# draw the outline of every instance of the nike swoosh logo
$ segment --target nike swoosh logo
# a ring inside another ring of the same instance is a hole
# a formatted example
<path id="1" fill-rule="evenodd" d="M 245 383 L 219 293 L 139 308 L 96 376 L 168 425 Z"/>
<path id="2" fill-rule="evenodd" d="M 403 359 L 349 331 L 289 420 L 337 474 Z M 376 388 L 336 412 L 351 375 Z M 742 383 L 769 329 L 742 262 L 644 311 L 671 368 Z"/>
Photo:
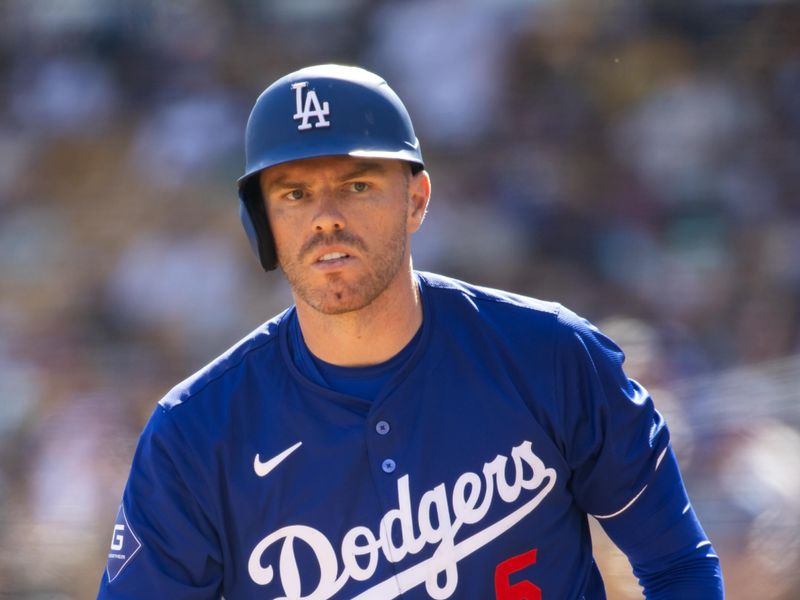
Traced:
<path id="1" fill-rule="evenodd" d="M 419 140 L 417 139 L 414 144 L 409 143 L 411 142 L 405 141 L 404 142 L 404 143 L 413 149 L 416 150 L 419 148 Z"/>
<path id="2" fill-rule="evenodd" d="M 262 477 L 267 475 L 293 452 L 303 444 L 299 442 L 263 463 L 260 459 L 260 455 L 256 454 L 254 461 L 254 469 L 257 476 Z"/>

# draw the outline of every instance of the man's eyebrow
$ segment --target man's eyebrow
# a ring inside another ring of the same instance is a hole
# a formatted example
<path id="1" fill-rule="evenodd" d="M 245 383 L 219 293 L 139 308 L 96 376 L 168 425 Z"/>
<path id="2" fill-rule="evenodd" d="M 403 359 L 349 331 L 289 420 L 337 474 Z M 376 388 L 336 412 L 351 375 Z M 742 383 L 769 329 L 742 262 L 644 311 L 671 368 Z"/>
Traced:
<path id="1" fill-rule="evenodd" d="M 377 174 L 383 174 L 387 172 L 385 164 L 378 162 L 360 162 L 352 170 L 345 173 L 341 178 L 343 180 L 347 180 L 368 174 L 376 173 Z"/>
<path id="2" fill-rule="evenodd" d="M 306 185 L 300 182 L 291 181 L 288 176 L 284 175 L 269 182 L 268 183 L 264 192 L 268 193 L 277 189 L 293 189 L 304 188 Z"/>
<path id="3" fill-rule="evenodd" d="M 387 166 L 381 162 L 371 161 L 357 162 L 353 169 L 344 173 L 339 179 L 342 181 L 348 180 L 368 174 L 383 174 L 387 172 Z M 304 188 L 305 184 L 300 181 L 294 181 L 289 178 L 294 177 L 290 174 L 279 176 L 273 180 L 268 182 L 264 190 L 265 194 L 277 189 L 293 189 Z"/>

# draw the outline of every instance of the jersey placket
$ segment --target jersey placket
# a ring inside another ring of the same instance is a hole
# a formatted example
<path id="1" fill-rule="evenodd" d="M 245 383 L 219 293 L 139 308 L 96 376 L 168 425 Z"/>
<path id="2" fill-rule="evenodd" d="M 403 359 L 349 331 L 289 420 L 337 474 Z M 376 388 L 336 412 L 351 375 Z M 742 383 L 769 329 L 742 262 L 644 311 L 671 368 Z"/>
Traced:
<path id="1" fill-rule="evenodd" d="M 381 518 L 380 523 L 376 523 L 376 533 L 382 541 L 381 548 L 381 559 L 386 561 L 395 577 L 394 586 L 389 580 L 382 583 L 388 588 L 393 588 L 389 597 L 402 597 L 396 578 L 403 570 L 400 565 L 407 553 L 403 548 L 407 548 L 412 540 L 402 539 L 406 533 L 400 523 L 401 519 L 413 522 L 409 515 L 401 517 L 402 512 L 410 510 L 410 506 L 403 506 L 407 502 L 401 501 L 401 495 L 408 499 L 408 467 L 403 460 L 403 446 L 404 432 L 408 424 L 403 421 L 400 411 L 392 410 L 392 406 L 401 401 L 394 391 L 390 397 L 376 402 L 366 419 L 365 439 L 370 467 L 376 495 L 379 500 Z M 389 571 L 379 567 L 379 571 Z M 405 487 L 405 494 L 400 490 Z"/>

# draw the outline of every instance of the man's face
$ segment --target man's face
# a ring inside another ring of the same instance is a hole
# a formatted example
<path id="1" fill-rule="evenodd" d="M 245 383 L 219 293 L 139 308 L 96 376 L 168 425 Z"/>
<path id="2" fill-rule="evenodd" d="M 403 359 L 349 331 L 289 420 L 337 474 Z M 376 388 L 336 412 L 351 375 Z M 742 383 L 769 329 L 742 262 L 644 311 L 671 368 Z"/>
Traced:
<path id="1" fill-rule="evenodd" d="M 426 173 L 411 176 L 409 165 L 401 161 L 339 156 L 298 160 L 268 168 L 261 175 L 261 187 L 276 246 L 279 264 L 286 275 L 296 299 L 325 314 L 340 314 L 366 307 L 383 293 L 410 264 L 409 237 L 421 224 L 430 190 Z"/>

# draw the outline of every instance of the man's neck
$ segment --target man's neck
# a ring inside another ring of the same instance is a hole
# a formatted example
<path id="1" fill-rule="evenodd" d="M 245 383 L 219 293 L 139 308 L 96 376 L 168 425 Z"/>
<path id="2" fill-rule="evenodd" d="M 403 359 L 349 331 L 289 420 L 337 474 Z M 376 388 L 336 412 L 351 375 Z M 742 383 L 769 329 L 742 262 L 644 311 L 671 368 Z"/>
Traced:
<path id="1" fill-rule="evenodd" d="M 323 361 L 342 366 L 366 366 L 384 362 L 399 352 L 413 337 L 422 323 L 422 310 L 421 301 L 415 278 L 410 269 L 399 274 L 386 290 L 371 303 L 362 309 L 337 315 L 323 314 L 301 301 L 296 302 L 298 318 L 305 342 L 311 352 Z"/>

